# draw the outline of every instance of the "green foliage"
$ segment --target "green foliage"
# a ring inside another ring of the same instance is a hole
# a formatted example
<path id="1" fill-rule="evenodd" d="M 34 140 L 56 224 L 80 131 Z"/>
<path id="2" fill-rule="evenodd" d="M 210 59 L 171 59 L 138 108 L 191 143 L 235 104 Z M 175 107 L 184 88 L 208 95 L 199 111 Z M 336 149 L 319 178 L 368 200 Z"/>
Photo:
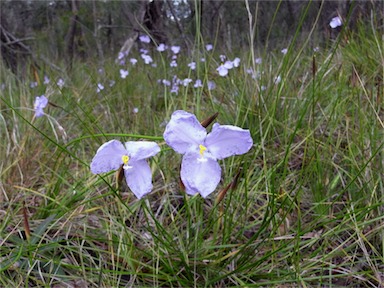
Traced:
<path id="1" fill-rule="evenodd" d="M 112 60 L 107 60 L 100 74 L 98 64 L 76 62 L 71 73 L 46 72 L 52 82 L 42 85 L 45 70 L 29 76 L 41 84 L 33 89 L 2 67 L 0 82 L 5 86 L 0 92 L 0 154 L 2 159 L 0 173 L 0 286 L 89 286 L 106 287 L 129 286 L 187 287 L 198 286 L 343 286 L 376 287 L 383 285 L 384 257 L 383 253 L 384 187 L 383 60 L 384 56 L 379 32 L 373 29 L 377 24 L 373 18 L 370 27 L 361 26 L 353 33 L 346 29 L 333 41 L 320 45 L 319 52 L 314 52 L 309 39 L 293 39 L 285 56 L 280 52 L 281 47 L 267 51 L 241 51 L 241 55 L 227 55 L 230 59 L 241 56 L 241 68 L 231 70 L 228 77 L 219 77 L 215 71 L 221 51 L 205 52 L 202 38 L 195 47 L 195 58 L 180 54 L 177 69 L 170 69 L 167 56 L 158 53 L 154 58 L 157 68 L 139 63 L 130 69 L 126 80 L 119 77 L 119 66 Z M 219 111 L 218 121 L 222 124 L 231 124 L 250 129 L 255 145 L 248 154 L 221 161 L 223 179 L 217 191 L 207 198 L 186 196 L 179 184 L 180 156 L 170 151 L 162 141 L 164 123 L 175 109 L 184 109 L 195 113 L 202 120 Z M 126 189 L 116 190 L 114 174 L 92 175 L 89 170 L 90 161 L 101 144 L 114 138 L 124 141 L 150 138 L 162 144 L 162 152 L 151 161 L 154 178 L 154 192 L 139 201 Z M 157 79 L 172 79 L 174 72 L 180 77 L 216 81 L 216 90 L 181 88 L 178 95 L 170 93 L 169 89 L 157 83 Z M 33 118 L 33 98 L 43 93 L 53 102 L 44 111 L 48 114 L 41 118 Z M 220 203 L 217 197 L 239 171 L 241 175 L 237 184 L 229 190 Z M 187 70 L 187 64 L 192 60 L 196 61 L 203 55 L 207 61 L 199 63 L 196 71 Z M 56 84 L 59 78 L 66 80 L 63 89 Z M 104 90 L 96 93 L 97 83 L 104 83 Z M 254 64 L 254 56 L 263 58 L 261 64 Z M 140 58 L 134 50 L 130 56 Z M 111 88 L 108 80 L 116 80 Z M 246 73 L 251 67 L 255 74 Z"/>

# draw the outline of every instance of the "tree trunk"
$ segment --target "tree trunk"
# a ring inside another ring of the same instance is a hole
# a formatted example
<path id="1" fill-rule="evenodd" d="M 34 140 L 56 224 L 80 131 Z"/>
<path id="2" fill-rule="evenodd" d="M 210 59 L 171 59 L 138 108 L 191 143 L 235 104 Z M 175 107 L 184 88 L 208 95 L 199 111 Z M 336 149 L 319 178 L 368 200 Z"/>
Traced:
<path id="1" fill-rule="evenodd" d="M 153 38 L 157 43 L 165 43 L 167 39 L 166 40 L 166 35 L 164 31 L 163 6 L 164 2 L 162 1 L 153 1 L 146 3 L 146 12 L 144 18 L 144 25 L 148 30 Z"/>
<path id="2" fill-rule="evenodd" d="M 95 40 L 98 54 L 99 61 L 101 64 L 101 66 L 104 62 L 104 54 L 102 44 L 101 44 L 99 32 L 100 30 L 99 20 L 97 16 L 96 3 L 96 2 L 97 1 L 93 0 L 92 5 L 93 3 L 93 11 L 94 29 L 94 35 L 93 35 Z"/>
<path id="3" fill-rule="evenodd" d="M 167 39 L 166 34 L 164 31 L 164 23 L 163 8 L 164 2 L 156 0 L 151 2 L 147 1 L 140 1 L 140 7 L 135 15 L 133 14 L 128 4 L 124 6 L 128 9 L 124 9 L 124 13 L 132 26 L 132 31 L 127 37 L 120 51 L 121 52 L 127 55 L 138 37 L 139 33 L 148 34 L 158 43 L 166 43 Z M 145 30 L 141 28 L 145 26 Z"/>
<path id="4" fill-rule="evenodd" d="M 72 64 L 74 56 L 75 46 L 75 37 L 77 28 L 78 16 L 77 0 L 72 0 L 71 3 L 71 7 L 72 15 L 68 32 L 66 38 L 66 50 L 68 65 L 70 69 L 72 68 Z"/>

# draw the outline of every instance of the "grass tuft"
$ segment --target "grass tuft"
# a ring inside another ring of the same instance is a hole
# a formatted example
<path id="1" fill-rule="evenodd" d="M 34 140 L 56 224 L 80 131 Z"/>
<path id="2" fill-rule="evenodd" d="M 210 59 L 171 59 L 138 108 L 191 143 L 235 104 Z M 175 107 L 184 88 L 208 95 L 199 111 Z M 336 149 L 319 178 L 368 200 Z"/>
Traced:
<path id="1" fill-rule="evenodd" d="M 69 75 L 49 74 L 50 84 L 29 88 L 29 81 L 18 80 L 1 65 L 0 116 L 0 152 L 2 156 L 0 167 L 0 286 L 96 287 L 139 286 L 178 287 L 274 286 L 379 287 L 384 286 L 384 161 L 383 50 L 381 37 L 373 18 L 370 26 L 358 25 L 355 31 L 342 30 L 335 41 L 328 41 L 315 52 L 311 46 L 312 33 L 304 40 L 299 36 L 300 24 L 285 56 L 278 48 L 267 51 L 242 51 L 227 58 L 241 57 L 242 63 L 222 78 L 216 72 L 222 51 L 207 52 L 203 48 L 205 41 L 199 37 L 194 47 L 196 55 L 178 57 L 178 68 L 169 68 L 169 55 L 152 52 L 157 68 L 140 62 L 130 67 L 127 79 L 120 78 L 118 64 L 111 58 L 102 69 L 89 63 L 75 63 Z M 255 144 L 248 154 L 219 161 L 224 173 L 218 189 L 207 198 L 186 195 L 179 182 L 180 158 L 165 145 L 162 134 L 172 112 L 179 108 L 195 113 L 201 122 L 218 112 L 216 122 L 249 128 Z M 158 142 L 163 150 L 150 161 L 154 185 L 153 193 L 138 201 L 127 187 L 117 190 L 114 173 L 92 176 L 88 165 L 101 144 L 112 139 L 124 141 L 145 139 Z M 171 93 L 170 88 L 157 81 L 165 79 L 172 82 L 174 74 L 180 79 L 202 79 L 203 88 L 181 85 L 178 94 Z M 34 97 L 46 94 L 50 102 L 43 117 L 35 119 L 33 109 Z M 203 56 L 206 62 L 199 62 L 197 70 L 188 69 L 188 63 Z M 207 90 L 207 81 L 215 81 L 216 89 Z M 56 84 L 59 78 L 66 80 L 62 89 Z M 97 93 L 97 84 L 102 82 L 104 89 Z M 141 58 L 134 50 L 129 57 Z M 261 65 L 254 62 L 259 57 L 263 58 Z"/>

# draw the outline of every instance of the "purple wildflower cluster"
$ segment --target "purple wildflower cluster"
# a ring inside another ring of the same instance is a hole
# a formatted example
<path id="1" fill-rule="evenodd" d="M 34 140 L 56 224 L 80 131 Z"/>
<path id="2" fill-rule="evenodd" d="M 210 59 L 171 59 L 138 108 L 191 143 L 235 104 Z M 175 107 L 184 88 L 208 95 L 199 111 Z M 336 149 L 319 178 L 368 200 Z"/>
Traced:
<path id="1" fill-rule="evenodd" d="M 164 43 L 158 43 L 155 50 L 160 53 L 165 53 L 168 57 L 169 61 L 167 65 L 169 66 L 171 74 L 169 78 L 160 79 L 156 80 L 159 84 L 169 88 L 170 93 L 178 95 L 180 87 L 186 87 L 190 86 L 196 89 L 203 89 L 205 85 L 209 91 L 216 88 L 216 84 L 213 79 L 208 79 L 207 81 L 197 78 L 193 79 L 188 77 L 181 77 L 176 74 L 175 68 L 179 67 L 178 60 L 182 52 L 182 47 L 178 45 L 169 46 Z M 151 44 L 151 39 L 146 35 L 142 35 L 138 37 L 142 47 L 139 51 L 141 59 L 145 65 L 150 65 L 155 68 L 157 65 L 150 54 L 149 49 L 145 49 L 150 42 Z M 237 57 L 232 60 L 225 60 L 228 58 L 224 55 L 220 55 L 220 61 L 223 63 L 219 65 L 216 70 L 217 75 L 224 77 L 228 75 L 229 70 L 240 66 L 240 58 Z M 116 62 L 122 66 L 126 66 L 126 59 L 129 55 L 123 52 L 119 52 Z M 192 60 L 187 64 L 189 71 L 196 71 L 198 66 L 198 61 Z M 122 68 L 120 71 L 120 78 L 125 79 L 129 73 L 127 68 Z M 213 50 L 213 44 L 206 44 L 205 49 L 207 53 Z M 130 58 L 129 61 L 133 66 L 139 61 L 134 58 Z M 203 56 L 199 61 L 201 62 L 205 62 L 205 58 Z"/>
<path id="2" fill-rule="evenodd" d="M 216 70 L 219 74 L 220 76 L 224 77 L 228 75 L 229 70 L 233 69 L 231 68 L 235 68 L 239 67 L 240 63 L 240 58 L 236 57 L 233 61 L 228 60 L 224 62 L 225 56 L 223 55 L 221 55 L 222 62 L 223 62 Z"/>
<path id="3" fill-rule="evenodd" d="M 206 89 L 210 92 L 216 88 L 216 84 L 213 78 L 221 77 L 225 77 L 229 75 L 230 71 L 240 67 L 241 58 L 237 57 L 231 60 L 225 55 L 219 55 L 215 62 L 212 53 L 214 46 L 211 44 L 205 44 L 205 52 L 212 57 L 210 63 L 221 63 L 215 69 L 215 73 L 204 73 L 213 79 L 202 79 L 192 76 L 199 74 L 194 71 L 198 70 L 199 62 L 203 62 L 207 61 L 204 57 L 190 61 L 187 65 L 189 72 L 187 77 L 182 77 L 176 73 L 176 67 L 178 67 L 178 60 L 182 54 L 183 50 L 181 46 L 175 45 L 169 46 L 164 43 L 159 43 L 156 47 L 156 51 L 168 56 L 169 74 L 167 78 L 157 80 L 157 84 L 165 86 L 171 94 L 178 94 L 180 89 L 184 87 L 190 87 L 194 89 Z M 141 43 L 140 55 L 137 59 L 133 57 L 129 57 L 129 50 L 119 52 L 115 62 L 120 66 L 118 70 L 120 78 L 123 80 L 129 78 L 130 70 L 140 62 L 151 67 L 158 67 L 150 53 L 150 48 L 151 38 L 146 35 L 140 35 L 138 39 Z M 249 68 L 245 69 L 245 72 L 250 75 L 253 80 L 260 80 L 261 76 L 264 72 L 259 68 L 262 63 L 262 58 L 256 58 L 255 61 L 256 66 L 253 65 Z M 102 93 L 106 88 L 114 86 L 116 81 L 111 79 L 96 83 L 95 88 L 95 93 Z M 335 28 L 342 25 L 342 19 L 337 16 L 330 21 L 331 28 Z M 35 107 L 35 114 L 38 118 L 43 115 L 43 107 L 40 105 L 34 106 L 38 107 L 38 111 Z M 61 77 L 56 81 L 56 85 L 59 89 L 63 89 L 65 82 Z M 272 78 L 273 84 L 277 85 L 283 80 L 279 74 Z M 44 75 L 43 84 L 50 85 L 51 81 L 48 76 Z M 30 87 L 33 88 L 39 86 L 38 81 L 30 81 Z M 284 55 L 288 53 L 289 48 L 285 48 L 280 51 Z M 260 85 L 260 91 L 266 90 L 266 86 Z M 99 73 L 104 75 L 104 69 L 100 68 Z M 317 46 L 313 51 L 318 52 L 319 48 Z M 200 67 L 206 67 L 206 65 L 200 65 Z M 36 102 L 40 101 L 36 97 Z"/>
<path id="4" fill-rule="evenodd" d="M 217 187 L 221 179 L 221 168 L 218 161 L 234 155 L 240 155 L 246 153 L 251 149 L 253 142 L 249 130 L 245 130 L 236 126 L 214 124 L 210 133 L 202 125 L 194 115 L 186 111 L 178 110 L 172 114 L 170 121 L 166 125 L 163 136 L 166 144 L 176 152 L 183 155 L 181 163 L 180 178 L 184 185 L 186 193 L 190 195 L 200 194 L 204 198 L 211 194 Z M 103 144 L 97 151 L 91 162 L 90 167 L 92 173 L 97 174 L 109 172 L 115 170 L 122 169 L 128 186 L 137 198 L 141 198 L 151 192 L 153 187 L 152 180 L 152 172 L 147 159 L 156 155 L 161 151 L 160 147 L 157 143 L 150 141 L 131 141 L 123 143 L 117 140 L 112 140 Z M 175 74 L 169 79 L 159 79 L 158 84 L 168 87 L 171 93 L 178 94 L 180 87 L 192 87 L 196 89 L 203 89 L 205 85 L 209 91 L 215 89 L 216 83 L 212 80 L 193 79 L 189 77 L 179 77 Z M 144 47 L 140 49 L 140 59 L 130 58 L 127 63 L 133 67 L 141 60 L 145 65 L 157 66 L 145 45 L 151 42 L 149 36 L 143 35 L 138 38 Z M 173 68 L 178 66 L 178 58 L 181 54 L 182 48 L 178 46 L 170 46 L 160 43 L 156 49 L 159 53 L 168 53 L 170 57 L 170 71 L 174 72 Z M 221 64 L 216 69 L 217 75 L 224 77 L 232 70 L 240 66 L 240 57 L 228 61 L 225 55 L 220 55 Z M 128 54 L 120 52 L 116 60 L 119 66 L 120 79 L 126 79 L 129 75 L 129 69 L 126 65 Z M 43 109 L 50 103 L 44 94 L 35 98 L 34 107 L 36 118 L 45 115 Z M 101 93 L 108 86 L 113 87 L 115 80 L 110 80 L 109 85 L 100 82 L 95 86 L 96 93 Z M 189 75 L 194 75 L 193 71 L 197 70 L 199 63 L 191 60 L 188 64 Z M 66 82 L 60 78 L 55 84 L 62 90 Z M 50 81 L 49 77 L 44 76 L 44 85 L 48 85 Z M 214 48 L 210 43 L 205 46 L 207 52 Z M 131 113 L 135 114 L 139 112 L 139 107 L 134 107 Z M 105 72 L 103 68 L 99 68 L 98 73 L 104 76 Z M 206 58 L 201 58 L 199 62 L 204 62 Z M 31 83 L 31 87 L 35 87 L 37 83 Z"/>
<path id="5" fill-rule="evenodd" d="M 192 76 L 199 74 L 193 71 L 198 70 L 199 62 L 206 62 L 205 57 L 201 57 L 198 61 L 195 59 L 189 62 L 187 65 L 189 71 L 188 76 L 180 77 L 182 76 L 175 71 L 178 66 L 178 61 L 182 54 L 183 50 L 181 46 L 177 45 L 168 46 L 164 43 L 159 43 L 156 47 L 156 52 L 168 55 L 170 72 L 167 78 L 157 80 L 158 84 L 167 88 L 171 94 L 178 94 L 180 89 L 188 87 L 195 89 L 206 89 L 209 91 L 213 90 L 217 87 L 214 79 L 202 79 Z M 121 80 L 129 79 L 130 70 L 140 62 L 151 67 L 158 67 L 150 53 L 150 48 L 151 38 L 147 35 L 140 35 L 138 38 L 141 44 L 139 58 L 129 57 L 130 48 L 119 52 L 115 62 L 119 67 L 118 71 Z M 216 73 L 205 73 L 213 78 L 219 76 L 224 77 L 228 75 L 229 71 L 240 66 L 240 58 L 237 57 L 232 60 L 227 60 L 227 55 L 220 55 L 218 63 L 222 63 L 216 67 Z M 96 93 L 104 93 L 109 87 L 113 87 L 117 81 L 111 79 L 109 80 L 100 80 L 96 83 L 94 88 Z M 206 55 L 213 56 L 212 52 L 214 48 L 212 44 L 205 44 Z M 65 82 L 62 78 L 58 78 L 56 84 L 59 89 L 63 89 Z M 103 68 L 99 68 L 97 72 L 101 75 L 100 79 L 105 79 L 105 72 Z M 44 79 L 44 85 L 49 85 L 50 79 L 45 74 Z M 38 82 L 32 81 L 29 87 L 34 88 L 38 86 Z M 43 107 L 39 110 L 35 110 L 37 115 L 42 115 Z"/>
<path id="6" fill-rule="evenodd" d="M 253 142 L 249 131 L 232 125 L 222 125 L 215 123 L 210 133 L 200 124 L 195 115 L 185 111 L 177 110 L 172 115 L 167 125 L 163 136 L 166 143 L 176 152 L 183 155 L 181 166 L 180 177 L 185 187 L 187 194 L 192 195 L 199 194 L 205 198 L 215 190 L 221 179 L 221 168 L 217 161 L 235 155 L 240 155 L 246 153 L 251 149 Z M 95 174 L 105 173 L 123 167 L 125 177 L 128 186 L 138 199 L 151 192 L 152 188 L 152 173 L 146 159 L 155 155 L 160 151 L 160 147 L 154 142 L 147 141 L 127 142 L 123 144 L 116 140 L 112 140 L 100 146 L 90 165 L 91 172 Z"/>

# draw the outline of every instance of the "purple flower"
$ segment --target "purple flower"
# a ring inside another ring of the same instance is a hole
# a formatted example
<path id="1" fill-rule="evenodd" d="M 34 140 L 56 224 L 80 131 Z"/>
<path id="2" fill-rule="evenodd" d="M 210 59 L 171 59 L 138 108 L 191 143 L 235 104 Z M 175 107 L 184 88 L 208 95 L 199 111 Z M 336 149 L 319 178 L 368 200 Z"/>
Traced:
<path id="1" fill-rule="evenodd" d="M 329 24 L 332 29 L 334 29 L 338 27 L 342 26 L 342 21 L 340 17 L 338 16 L 333 18 L 332 19 Z"/>
<path id="2" fill-rule="evenodd" d="M 63 79 L 61 78 L 59 78 L 58 82 L 57 80 L 57 85 L 58 85 L 60 89 L 62 89 L 65 83 Z"/>
<path id="3" fill-rule="evenodd" d="M 120 51 L 118 54 L 118 56 L 117 60 L 122 60 L 125 56 L 125 54 L 124 53 Z"/>
<path id="4" fill-rule="evenodd" d="M 145 64 L 149 64 L 153 62 L 153 60 L 151 56 L 145 54 L 141 54 L 142 59 L 144 60 Z"/>
<path id="5" fill-rule="evenodd" d="M 150 43 L 150 37 L 147 35 L 141 35 L 139 38 L 139 40 L 143 43 Z"/>
<path id="6" fill-rule="evenodd" d="M 219 75 L 223 77 L 227 75 L 228 74 L 228 70 L 223 64 L 219 66 L 216 70 L 218 71 Z"/>
<path id="7" fill-rule="evenodd" d="M 196 68 L 196 62 L 192 62 L 188 64 L 188 66 L 191 70 L 195 70 Z"/>
<path id="8" fill-rule="evenodd" d="M 170 67 L 177 67 L 177 64 L 176 60 L 172 60 L 170 64 Z"/>
<path id="9" fill-rule="evenodd" d="M 132 58 L 129 60 L 132 65 L 137 65 L 135 64 L 139 61 L 137 59 L 133 58 Z"/>
<path id="10" fill-rule="evenodd" d="M 170 91 L 171 93 L 175 93 L 177 96 L 179 89 L 179 85 L 181 82 L 181 80 L 175 75 L 174 74 L 172 81 L 172 86 Z"/>
<path id="11" fill-rule="evenodd" d="M 211 51 L 213 49 L 213 45 L 211 44 L 207 44 L 205 47 L 207 51 Z"/>
<path id="12" fill-rule="evenodd" d="M 34 103 L 35 117 L 37 118 L 43 116 L 44 114 L 43 107 L 44 109 L 47 105 L 49 101 L 48 100 L 44 95 L 40 96 L 37 96 L 35 99 Z"/>
<path id="13" fill-rule="evenodd" d="M 164 43 L 160 43 L 158 47 L 157 46 L 157 51 L 162 52 L 166 50 L 167 48 L 167 47 Z"/>
<path id="14" fill-rule="evenodd" d="M 233 63 L 230 61 L 226 61 L 225 63 L 220 65 L 216 70 L 218 71 L 219 75 L 223 77 L 227 75 L 228 74 L 228 70 L 232 69 L 233 67 Z"/>
<path id="15" fill-rule="evenodd" d="M 128 76 L 129 73 L 128 70 L 120 69 L 120 76 L 123 80 L 124 79 Z"/>
<path id="16" fill-rule="evenodd" d="M 104 90 L 104 88 L 103 84 L 99 83 L 98 82 L 96 92 L 99 93 L 103 90 Z"/>
<path id="17" fill-rule="evenodd" d="M 233 66 L 235 67 L 239 67 L 241 59 L 240 61 L 240 58 L 236 57 L 232 62 Z"/>
<path id="18" fill-rule="evenodd" d="M 184 155 L 182 160 L 180 176 L 182 181 L 185 186 L 187 194 L 192 195 L 199 193 L 205 198 L 215 190 L 221 178 L 221 169 L 217 161 L 233 155 L 239 155 L 248 152 L 252 146 L 253 142 L 249 130 L 245 130 L 235 126 L 227 125 L 214 124 L 211 133 L 207 134 L 206 129 L 200 124 L 195 115 L 181 110 L 173 112 L 171 119 L 167 125 L 164 134 L 164 138 L 167 144 L 174 150 L 179 153 Z"/>
<path id="19" fill-rule="evenodd" d="M 285 55 L 287 54 L 288 50 L 289 49 L 285 48 L 281 50 L 281 53 Z"/>
<path id="20" fill-rule="evenodd" d="M 194 84 L 194 88 L 196 88 L 203 87 L 202 81 L 199 79 L 197 79 Z"/>
<path id="21" fill-rule="evenodd" d="M 186 87 L 192 82 L 192 79 L 188 78 L 184 78 L 186 79 L 182 80 L 182 84 L 185 88 Z"/>
<path id="22" fill-rule="evenodd" d="M 169 80 L 165 79 L 161 80 L 161 83 L 165 86 L 171 86 L 171 82 Z"/>
<path id="23" fill-rule="evenodd" d="M 180 46 L 171 46 L 171 50 L 174 54 L 178 54 L 180 51 Z"/>
<path id="24" fill-rule="evenodd" d="M 124 173 L 126 180 L 128 186 L 138 199 L 151 192 L 153 186 L 152 183 L 152 175 L 150 167 L 146 160 L 146 159 L 155 155 L 160 151 L 160 147 L 154 142 L 145 141 L 127 142 L 123 145 L 119 140 L 111 140 L 100 147 L 92 160 L 90 167 L 92 173 L 96 174 L 105 173 L 110 171 L 119 169 L 121 165 L 123 165 Z"/>
<path id="25" fill-rule="evenodd" d="M 210 91 L 216 88 L 216 85 L 214 81 L 209 81 L 207 82 L 208 90 L 210 90 Z"/>
<path id="26" fill-rule="evenodd" d="M 256 58 L 255 61 L 256 64 L 262 64 L 262 58 Z"/>
<path id="27" fill-rule="evenodd" d="M 49 80 L 48 76 L 45 75 L 44 78 L 44 82 L 42 83 L 46 85 L 50 83 L 50 78 Z"/>
<path id="28" fill-rule="evenodd" d="M 174 94 L 178 95 L 179 87 L 177 84 L 173 84 L 171 88 L 170 93 L 176 93 Z"/>

